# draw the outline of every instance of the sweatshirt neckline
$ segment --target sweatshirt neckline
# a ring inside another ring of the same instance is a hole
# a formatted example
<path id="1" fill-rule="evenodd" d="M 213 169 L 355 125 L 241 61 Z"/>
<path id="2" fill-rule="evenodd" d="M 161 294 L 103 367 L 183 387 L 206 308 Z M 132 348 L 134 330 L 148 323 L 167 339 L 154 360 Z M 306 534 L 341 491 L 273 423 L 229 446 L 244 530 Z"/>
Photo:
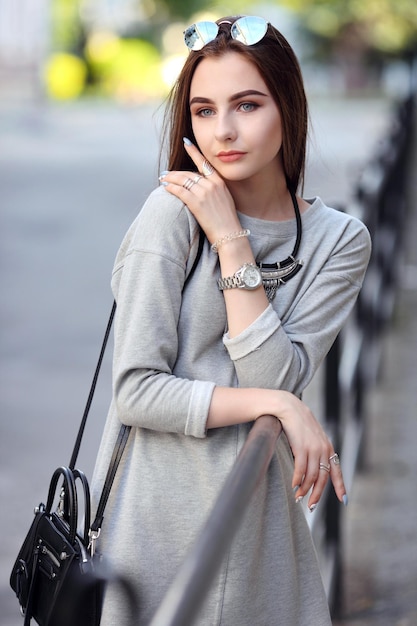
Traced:
<path id="1" fill-rule="evenodd" d="M 238 214 L 242 227 L 252 229 L 259 233 L 264 233 L 268 235 L 276 235 L 283 238 L 289 236 L 293 236 L 296 221 L 295 217 L 288 220 L 278 221 L 272 221 L 250 216 L 238 212 Z M 303 229 L 308 229 L 312 222 L 319 208 L 323 205 L 322 200 L 318 197 L 310 199 L 306 198 L 305 201 L 311 205 L 301 214 Z"/>

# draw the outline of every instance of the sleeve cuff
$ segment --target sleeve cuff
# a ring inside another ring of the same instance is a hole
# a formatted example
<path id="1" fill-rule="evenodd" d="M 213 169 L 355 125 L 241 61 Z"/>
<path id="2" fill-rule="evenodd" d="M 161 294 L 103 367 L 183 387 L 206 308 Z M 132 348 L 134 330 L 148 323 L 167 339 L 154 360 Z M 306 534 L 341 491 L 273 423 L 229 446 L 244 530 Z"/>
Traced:
<path id="1" fill-rule="evenodd" d="M 205 438 L 207 433 L 207 419 L 212 396 L 215 387 L 214 383 L 196 380 L 194 381 L 189 406 L 189 410 L 185 427 L 185 435 L 192 436 L 198 438 Z"/>

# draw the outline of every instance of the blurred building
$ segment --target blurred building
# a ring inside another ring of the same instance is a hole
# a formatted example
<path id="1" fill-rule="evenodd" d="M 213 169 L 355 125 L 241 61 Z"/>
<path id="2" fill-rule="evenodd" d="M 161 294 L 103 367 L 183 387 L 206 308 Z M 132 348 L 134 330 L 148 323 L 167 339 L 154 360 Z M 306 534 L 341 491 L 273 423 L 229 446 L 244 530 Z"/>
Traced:
<path id="1" fill-rule="evenodd" d="M 22 99 L 40 96 L 40 74 L 42 65 L 48 46 L 49 29 L 48 24 L 49 0 L 0 0 L 0 99 Z"/>
<path id="2" fill-rule="evenodd" d="M 136 29 L 153 14 L 154 7 L 153 3 L 134 0 L 81 0 L 80 5 L 81 18 L 90 30 L 105 29 L 123 34 Z"/>

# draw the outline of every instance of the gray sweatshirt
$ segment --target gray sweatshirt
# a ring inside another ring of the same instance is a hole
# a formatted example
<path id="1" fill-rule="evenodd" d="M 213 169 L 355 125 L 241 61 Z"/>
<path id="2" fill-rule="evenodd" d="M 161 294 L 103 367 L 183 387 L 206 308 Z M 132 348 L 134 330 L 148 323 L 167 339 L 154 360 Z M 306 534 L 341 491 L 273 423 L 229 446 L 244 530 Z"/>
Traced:
<path id="1" fill-rule="evenodd" d="M 110 562 L 132 578 L 138 588 L 141 610 L 137 626 L 148 624 L 206 518 L 250 430 L 250 423 L 207 431 L 206 424 L 213 389 L 216 385 L 284 389 L 299 395 L 308 384 L 348 316 L 359 292 L 370 255 L 370 237 L 361 221 L 325 206 L 318 197 L 302 215 L 303 232 L 299 255 L 303 263 L 302 271 L 280 288 L 271 304 L 251 326 L 232 340 L 227 334 L 224 298 L 218 288 L 219 264 L 207 241 L 196 271 L 184 290 L 184 282 L 196 255 L 199 227 L 187 208 L 160 186 L 150 196 L 122 242 L 113 270 L 112 285 L 117 304 L 113 369 L 113 395 L 93 478 L 93 497 L 98 498 L 121 422 L 133 426 L 107 507 L 99 548 Z M 285 436 L 281 435 L 267 475 L 243 519 L 238 535 L 227 554 L 196 623 L 201 626 L 329 626 L 330 619 L 311 536 L 302 509 L 295 504 L 291 488 L 293 458 Z M 250 229 L 251 246 L 258 262 L 271 263 L 285 259 L 293 250 L 296 234 L 296 221 L 270 222 L 239 214 L 242 227 Z M 102 626 L 123 625 L 123 604 L 111 589 L 106 598 Z"/>

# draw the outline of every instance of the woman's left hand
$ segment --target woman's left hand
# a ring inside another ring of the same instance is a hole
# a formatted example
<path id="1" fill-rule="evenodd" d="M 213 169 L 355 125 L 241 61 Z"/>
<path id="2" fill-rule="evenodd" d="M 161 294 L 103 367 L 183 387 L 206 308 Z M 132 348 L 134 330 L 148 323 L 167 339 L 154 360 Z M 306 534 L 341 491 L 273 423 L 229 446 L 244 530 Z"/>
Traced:
<path id="1" fill-rule="evenodd" d="M 309 510 L 313 511 L 317 505 L 329 478 L 333 484 L 334 489 L 338 499 L 346 505 L 347 497 L 339 459 L 332 444 L 321 425 L 306 404 L 289 392 L 281 391 L 276 392 L 279 399 L 280 405 L 276 415 L 280 420 L 294 456 L 294 463 L 293 486 L 296 500 L 300 501 L 311 490 L 308 502 Z"/>
<path id="2" fill-rule="evenodd" d="M 204 231 L 208 239 L 212 243 L 233 232 L 241 230 L 241 226 L 236 211 L 234 201 L 223 179 L 205 159 L 196 146 L 185 144 L 185 149 L 196 165 L 200 174 L 188 171 L 173 171 L 162 174 L 160 179 L 167 191 L 180 199 L 190 210 Z M 212 172 L 205 175 L 203 173 L 208 167 Z"/>

